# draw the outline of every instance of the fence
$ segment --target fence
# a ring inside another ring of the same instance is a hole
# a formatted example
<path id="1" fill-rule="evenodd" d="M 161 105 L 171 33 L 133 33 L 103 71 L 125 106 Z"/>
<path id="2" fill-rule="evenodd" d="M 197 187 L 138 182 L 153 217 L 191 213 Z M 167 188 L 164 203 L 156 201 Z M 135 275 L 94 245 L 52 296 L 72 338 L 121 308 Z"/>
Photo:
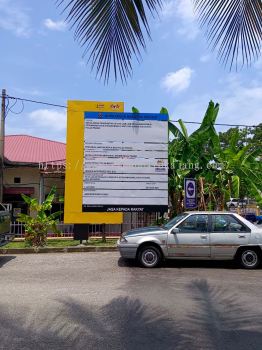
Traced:
<path id="1" fill-rule="evenodd" d="M 107 236 L 115 237 L 119 236 L 124 232 L 128 230 L 156 224 L 160 217 L 160 213 L 124 213 L 124 219 L 122 224 L 117 224 L 105 225 L 105 232 Z M 57 224 L 57 228 L 60 234 L 53 232 L 51 229 L 48 234 L 48 237 L 57 237 L 72 238 L 74 225 L 72 224 L 66 224 L 62 222 Z M 24 224 L 17 222 L 11 224 L 10 231 L 17 238 L 24 238 Z M 91 224 L 86 227 L 88 233 L 90 237 L 96 237 L 101 236 L 102 230 L 102 225 L 91 225 Z M 258 209 L 254 206 L 255 207 L 242 208 L 239 211 L 240 214 L 244 216 L 248 213 L 255 213 Z M 237 208 L 231 208 L 230 211 L 237 212 Z"/>
<path id="2" fill-rule="evenodd" d="M 124 213 L 124 219 L 122 224 L 115 224 L 105 225 L 105 232 L 107 236 L 115 237 L 119 236 L 124 232 L 131 229 L 155 224 L 160 216 L 159 217 L 159 213 Z M 48 237 L 65 237 L 69 238 L 73 237 L 73 224 L 66 224 L 62 222 L 57 224 L 57 228 L 60 234 L 56 233 L 51 230 L 48 233 Z M 17 222 L 14 223 L 11 222 L 10 233 L 14 234 L 16 238 L 24 238 L 24 224 Z M 91 237 L 96 237 L 101 236 L 102 225 L 93 225 L 89 224 L 91 225 L 87 225 L 87 231 Z"/>

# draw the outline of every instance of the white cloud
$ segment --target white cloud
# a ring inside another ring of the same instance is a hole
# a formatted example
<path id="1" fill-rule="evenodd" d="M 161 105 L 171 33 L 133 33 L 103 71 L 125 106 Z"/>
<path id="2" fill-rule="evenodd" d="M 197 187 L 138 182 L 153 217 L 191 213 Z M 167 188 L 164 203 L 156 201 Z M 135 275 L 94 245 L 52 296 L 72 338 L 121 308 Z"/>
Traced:
<path id="1" fill-rule="evenodd" d="M 256 125 L 261 122 L 262 108 L 262 88 L 259 84 L 259 82 L 253 82 L 248 85 L 237 79 L 228 79 L 223 82 L 223 90 L 220 85 L 219 89 L 208 94 L 196 95 L 184 103 L 178 104 L 172 114 L 172 119 L 177 120 L 180 118 L 187 121 L 196 121 L 201 122 L 205 113 L 206 109 L 211 98 L 220 104 L 220 109 L 217 120 L 218 123 L 229 124 Z M 191 124 L 186 124 L 190 132 L 197 128 L 193 126 Z M 218 131 L 229 129 L 229 127 L 216 126 Z"/>
<path id="2" fill-rule="evenodd" d="M 6 130 L 5 128 L 6 135 L 30 135 L 34 136 L 33 130 L 32 129 L 18 126 L 14 126 L 6 125 Z"/>
<path id="3" fill-rule="evenodd" d="M 33 122 L 35 127 L 47 128 L 46 129 L 46 135 L 48 135 L 49 131 L 58 131 L 56 132 L 64 131 L 66 128 L 66 112 L 64 111 L 60 111 L 52 109 L 39 109 L 29 113 L 29 119 Z"/>
<path id="4" fill-rule="evenodd" d="M 15 1 L 5 0 L 0 0 L 0 28 L 11 32 L 19 37 L 29 37 L 31 33 L 30 23 L 30 19 L 28 15 L 28 11 L 24 7 L 20 7 Z"/>
<path id="5" fill-rule="evenodd" d="M 177 15 L 181 17 L 184 20 L 193 21 L 195 20 L 195 16 L 192 1 L 190 0 L 178 0 L 174 1 L 177 3 Z"/>
<path id="6" fill-rule="evenodd" d="M 236 81 L 229 85 L 228 91 L 221 95 L 221 108 L 220 121 L 222 118 L 224 122 L 240 124 L 244 124 L 253 125 L 257 124 L 261 122 L 262 111 L 262 107 L 261 103 L 262 99 L 262 88 L 259 84 L 253 83 L 249 84 L 249 86 L 241 84 L 243 83 Z"/>
<path id="7" fill-rule="evenodd" d="M 168 0 L 164 2 L 162 9 L 162 16 L 164 19 L 168 19 L 171 18 L 176 15 L 177 8 L 176 1 Z"/>
<path id="8" fill-rule="evenodd" d="M 13 117 L 7 118 L 6 125 L 6 134 L 24 134 L 47 139 L 60 141 L 65 143 L 66 125 L 66 111 L 53 109 L 38 109 L 28 113 L 24 113 L 20 115 L 16 118 Z"/>
<path id="9" fill-rule="evenodd" d="M 66 23 L 63 21 L 53 21 L 52 19 L 48 18 L 44 20 L 44 25 L 47 29 L 55 31 L 65 31 L 67 27 Z"/>
<path id="10" fill-rule="evenodd" d="M 193 5 L 191 0 L 165 0 L 162 11 L 162 18 L 165 20 L 174 20 L 175 24 L 178 22 L 177 32 L 181 35 L 185 37 L 190 40 L 195 39 L 199 32 L 198 26 L 196 21 L 196 17 L 194 11 Z"/>
<path id="11" fill-rule="evenodd" d="M 169 73 L 162 79 L 161 86 L 169 92 L 180 92 L 185 90 L 190 86 L 192 75 L 194 71 L 190 68 L 189 67 L 185 67 L 175 72 L 171 72 Z"/>
<path id="12" fill-rule="evenodd" d="M 209 62 L 211 58 L 211 55 L 209 54 L 205 54 L 207 55 L 202 55 L 200 58 L 200 62 L 203 63 Z"/>

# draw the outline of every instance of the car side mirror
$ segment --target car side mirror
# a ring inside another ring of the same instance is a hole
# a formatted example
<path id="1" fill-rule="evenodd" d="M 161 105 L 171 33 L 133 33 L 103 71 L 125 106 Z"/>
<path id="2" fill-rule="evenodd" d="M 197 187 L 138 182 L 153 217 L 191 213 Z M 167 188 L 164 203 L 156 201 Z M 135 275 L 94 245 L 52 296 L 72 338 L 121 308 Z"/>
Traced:
<path id="1" fill-rule="evenodd" d="M 179 228 L 173 228 L 171 232 L 173 233 L 171 234 L 176 234 L 180 232 Z"/>

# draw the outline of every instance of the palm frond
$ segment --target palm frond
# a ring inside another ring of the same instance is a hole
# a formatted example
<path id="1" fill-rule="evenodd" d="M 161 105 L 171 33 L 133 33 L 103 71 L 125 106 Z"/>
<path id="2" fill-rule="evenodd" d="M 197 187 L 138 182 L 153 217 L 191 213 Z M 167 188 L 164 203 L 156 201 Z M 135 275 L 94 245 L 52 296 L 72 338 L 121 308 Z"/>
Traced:
<path id="1" fill-rule="evenodd" d="M 206 27 L 206 35 L 213 49 L 218 48 L 218 56 L 221 62 L 225 65 L 229 65 L 231 70 L 234 65 L 237 70 L 239 66 L 250 65 L 261 54 L 262 32 L 262 0 L 193 0 L 202 27 Z"/>
<path id="2" fill-rule="evenodd" d="M 91 68 L 96 70 L 96 75 L 104 79 L 105 83 L 108 83 L 112 70 L 116 81 L 120 77 L 122 81 L 126 81 L 132 74 L 132 60 L 134 56 L 139 60 L 141 59 L 141 48 L 145 50 L 145 34 L 150 37 L 150 30 L 148 22 L 148 11 L 152 16 L 160 9 L 162 0 L 61 0 L 57 0 L 58 6 L 63 6 L 63 10 L 67 13 L 67 21 L 71 23 L 71 28 L 75 28 L 75 39 L 85 48 L 84 55 L 89 54 L 88 62 L 91 62 Z"/>

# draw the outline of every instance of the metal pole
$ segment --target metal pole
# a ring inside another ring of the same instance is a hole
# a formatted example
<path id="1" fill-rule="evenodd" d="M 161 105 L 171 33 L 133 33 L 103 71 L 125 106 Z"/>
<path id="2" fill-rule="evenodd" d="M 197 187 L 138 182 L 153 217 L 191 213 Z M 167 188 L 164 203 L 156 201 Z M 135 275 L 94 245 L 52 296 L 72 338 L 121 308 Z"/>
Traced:
<path id="1" fill-rule="evenodd" d="M 41 172 L 40 174 L 40 178 L 39 189 L 39 204 L 43 204 L 42 203 L 45 199 L 44 184 L 44 176 Z"/>
<path id="2" fill-rule="evenodd" d="M 4 89 L 2 89 L 2 94 L 1 113 L 0 132 L 0 201 L 2 204 L 3 200 L 3 189 L 4 163 L 4 152 L 5 132 L 5 116 L 6 104 L 5 106 L 6 98 L 6 90 Z"/>

